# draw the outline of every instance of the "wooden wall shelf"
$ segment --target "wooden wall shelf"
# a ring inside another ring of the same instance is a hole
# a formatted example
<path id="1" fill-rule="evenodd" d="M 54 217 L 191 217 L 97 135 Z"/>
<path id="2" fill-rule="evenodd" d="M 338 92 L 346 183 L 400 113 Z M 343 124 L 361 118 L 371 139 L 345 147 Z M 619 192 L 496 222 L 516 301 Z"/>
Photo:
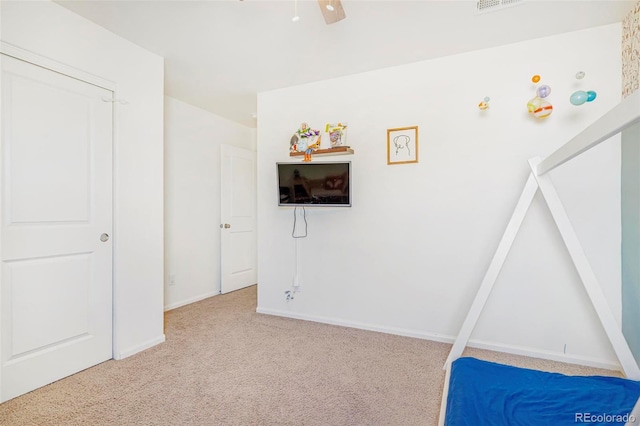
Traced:
<path id="1" fill-rule="evenodd" d="M 318 156 L 343 155 L 347 155 L 354 154 L 354 150 L 346 145 L 341 147 L 332 148 L 326 149 L 321 149 L 315 150 L 312 154 L 312 158 Z M 290 152 L 290 157 L 304 157 L 304 152 Z"/>

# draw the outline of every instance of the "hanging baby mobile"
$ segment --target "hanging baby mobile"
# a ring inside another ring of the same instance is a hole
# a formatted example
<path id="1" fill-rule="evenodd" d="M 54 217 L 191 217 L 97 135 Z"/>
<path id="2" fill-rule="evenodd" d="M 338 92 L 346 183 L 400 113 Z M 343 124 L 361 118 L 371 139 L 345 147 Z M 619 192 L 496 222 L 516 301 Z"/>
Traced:
<path id="1" fill-rule="evenodd" d="M 587 91 L 582 90 L 578 90 L 571 94 L 570 99 L 571 104 L 577 106 L 583 105 L 587 102 L 591 102 L 596 99 L 597 93 L 591 90 Z M 575 78 L 578 80 L 582 80 L 585 76 L 585 72 L 581 71 L 576 73 Z"/>
<path id="2" fill-rule="evenodd" d="M 488 109 L 489 107 L 489 103 L 490 99 L 487 95 L 487 97 L 484 97 L 483 101 L 482 101 L 478 104 L 478 108 L 482 111 L 484 111 Z"/>
<path id="3" fill-rule="evenodd" d="M 527 109 L 530 114 L 539 119 L 547 118 L 553 111 L 553 107 L 547 98 L 551 92 L 550 86 L 542 84 L 538 86 L 536 90 L 536 96 L 527 102 Z M 541 81 L 541 77 L 536 74 L 531 79 L 532 82 L 536 84 Z"/>
<path id="4" fill-rule="evenodd" d="M 310 162 L 312 153 L 320 147 L 321 134 L 319 130 L 314 130 L 309 127 L 307 123 L 302 123 L 300 127 L 292 136 L 290 142 L 290 152 L 304 152 L 304 157 L 303 162 Z"/>

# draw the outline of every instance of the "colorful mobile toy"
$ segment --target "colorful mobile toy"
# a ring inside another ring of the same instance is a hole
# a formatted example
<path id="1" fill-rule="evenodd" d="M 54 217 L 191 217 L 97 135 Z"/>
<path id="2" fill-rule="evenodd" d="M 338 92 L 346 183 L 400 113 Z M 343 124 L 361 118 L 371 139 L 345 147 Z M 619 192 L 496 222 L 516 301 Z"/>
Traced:
<path id="1" fill-rule="evenodd" d="M 478 108 L 483 111 L 488 109 L 489 107 L 489 103 L 490 99 L 489 97 L 485 97 L 478 105 Z"/>
<path id="2" fill-rule="evenodd" d="M 542 119 L 549 117 L 553 111 L 553 106 L 547 99 L 551 92 L 550 86 L 546 85 L 540 85 L 536 91 L 536 96 L 527 102 L 527 111 L 535 117 L 535 118 Z M 536 74 L 531 79 L 532 83 L 537 83 L 541 80 L 540 76 Z"/>
<path id="3" fill-rule="evenodd" d="M 588 102 L 591 102 L 596 99 L 597 95 L 596 91 L 589 90 L 591 91 L 578 90 L 571 94 L 570 99 L 570 103 L 575 106 L 579 106 L 584 104 Z M 576 73 L 575 78 L 579 80 L 583 79 L 585 76 L 585 71 L 580 71 Z"/>

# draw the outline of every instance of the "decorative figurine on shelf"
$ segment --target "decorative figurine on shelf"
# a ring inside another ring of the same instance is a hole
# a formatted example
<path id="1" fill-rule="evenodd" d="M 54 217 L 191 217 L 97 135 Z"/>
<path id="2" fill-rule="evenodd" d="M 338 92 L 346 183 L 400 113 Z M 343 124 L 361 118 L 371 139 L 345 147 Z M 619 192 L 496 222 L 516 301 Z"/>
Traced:
<path id="1" fill-rule="evenodd" d="M 310 162 L 311 160 L 311 156 L 313 152 L 314 151 L 320 147 L 320 142 L 321 136 L 318 136 L 316 140 L 316 141 L 309 145 L 307 145 L 307 149 L 305 151 L 303 162 Z"/>
<path id="2" fill-rule="evenodd" d="M 291 138 L 290 143 L 290 152 L 297 152 L 298 150 L 298 146 L 300 139 L 296 132 L 294 133 Z"/>
<path id="3" fill-rule="evenodd" d="M 290 142 L 290 152 L 305 152 L 304 161 L 306 162 L 311 161 L 311 153 L 320 147 L 320 131 L 311 129 L 307 123 L 302 123 L 299 129 L 292 135 Z"/>

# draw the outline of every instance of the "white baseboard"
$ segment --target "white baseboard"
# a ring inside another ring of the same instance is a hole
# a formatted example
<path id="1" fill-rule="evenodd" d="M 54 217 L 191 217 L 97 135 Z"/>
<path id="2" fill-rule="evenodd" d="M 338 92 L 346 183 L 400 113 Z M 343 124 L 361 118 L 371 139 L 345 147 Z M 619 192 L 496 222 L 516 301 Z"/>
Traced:
<path id="1" fill-rule="evenodd" d="M 455 340 L 455 336 L 391 327 L 319 316 L 302 314 L 294 312 L 262 308 L 258 307 L 255 311 L 258 313 L 316 322 L 359 329 L 379 332 L 452 344 Z M 606 360 L 596 359 L 579 356 L 569 356 L 565 354 L 530 348 L 470 339 L 467 346 L 482 349 L 536 358 L 611 370 L 621 370 L 620 365 Z"/>
<path id="2" fill-rule="evenodd" d="M 123 359 L 136 354 L 159 344 L 165 342 L 166 338 L 164 334 L 162 335 L 129 349 L 125 351 L 121 351 L 117 353 L 114 353 L 114 359 L 119 360 Z"/>
<path id="3" fill-rule="evenodd" d="M 217 292 L 210 292 L 177 302 L 175 302 L 165 306 L 164 309 L 165 312 L 174 309 L 193 303 L 215 296 L 219 295 L 221 293 Z"/>
<path id="4" fill-rule="evenodd" d="M 512 354 L 567 363 L 574 364 L 603 369 L 621 371 L 621 365 L 605 360 L 580 356 L 569 356 L 563 353 L 542 350 L 516 346 L 505 344 L 498 344 L 484 341 L 470 340 L 468 346 L 471 347 Z"/>
<path id="5" fill-rule="evenodd" d="M 413 330 L 382 326 L 365 323 L 318 316 L 278 310 L 266 309 L 258 307 L 256 311 L 258 313 L 316 322 L 353 328 L 386 333 L 408 337 L 412 337 L 446 343 L 452 343 L 454 338 L 450 336 L 445 336 L 432 333 L 420 332 Z"/>

